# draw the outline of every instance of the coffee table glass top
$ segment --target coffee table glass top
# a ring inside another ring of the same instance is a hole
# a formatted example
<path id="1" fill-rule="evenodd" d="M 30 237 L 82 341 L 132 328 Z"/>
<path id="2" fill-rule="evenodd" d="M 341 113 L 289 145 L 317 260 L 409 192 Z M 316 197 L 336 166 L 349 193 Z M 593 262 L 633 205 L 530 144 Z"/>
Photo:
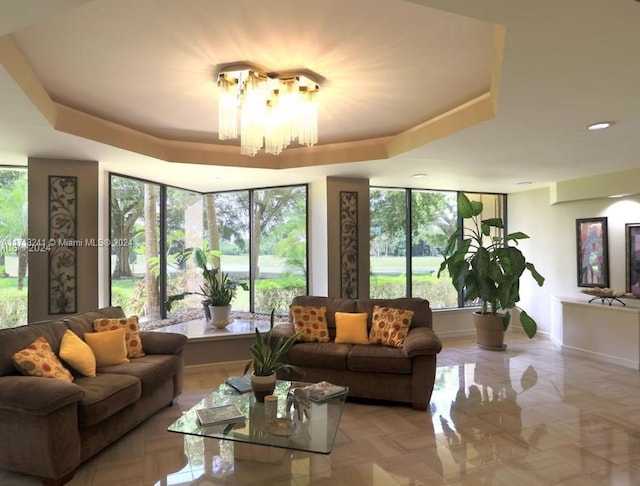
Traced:
<path id="1" fill-rule="evenodd" d="M 306 383 L 283 381 L 278 380 L 274 393 L 278 398 L 278 419 L 292 418 L 269 423 L 265 418 L 264 403 L 257 402 L 252 392 L 241 394 L 224 383 L 220 385 L 188 411 L 179 419 L 168 427 L 167 431 L 198 436 L 310 452 L 327 454 L 331 452 L 348 392 L 317 403 L 312 401 L 309 417 L 302 420 L 292 420 L 298 418 L 293 409 L 289 415 L 285 411 L 288 391 L 292 388 L 306 385 Z M 196 409 L 209 408 L 235 402 L 245 417 L 245 422 L 231 426 L 221 425 L 201 426 L 196 415 Z"/>

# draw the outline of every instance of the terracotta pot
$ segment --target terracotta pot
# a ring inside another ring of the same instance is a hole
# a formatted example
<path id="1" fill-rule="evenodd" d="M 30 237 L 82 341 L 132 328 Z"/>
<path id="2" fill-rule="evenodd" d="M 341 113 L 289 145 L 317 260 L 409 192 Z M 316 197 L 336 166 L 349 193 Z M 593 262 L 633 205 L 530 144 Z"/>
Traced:
<path id="1" fill-rule="evenodd" d="M 259 402 L 264 402 L 264 398 L 268 395 L 272 395 L 276 385 L 276 373 L 268 376 L 257 376 L 253 374 L 251 376 L 251 383 L 255 398 Z"/>
<path id="2" fill-rule="evenodd" d="M 218 329 L 222 329 L 226 327 L 230 322 L 231 305 L 223 306 L 217 306 L 209 305 L 211 316 L 211 320 L 214 327 Z"/>
<path id="3" fill-rule="evenodd" d="M 507 347 L 504 343 L 504 336 L 503 315 L 487 315 L 477 312 L 473 312 L 473 322 L 476 329 L 477 341 L 478 346 L 483 349 L 498 351 L 502 351 Z"/>

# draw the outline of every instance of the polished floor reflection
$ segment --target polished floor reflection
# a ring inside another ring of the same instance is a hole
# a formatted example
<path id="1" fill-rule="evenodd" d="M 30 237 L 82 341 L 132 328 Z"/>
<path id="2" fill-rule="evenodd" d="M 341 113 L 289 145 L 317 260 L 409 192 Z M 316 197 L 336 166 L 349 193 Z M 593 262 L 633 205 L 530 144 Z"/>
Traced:
<path id="1" fill-rule="evenodd" d="M 505 353 L 479 350 L 471 339 L 445 340 L 439 363 L 430 414 L 402 406 L 347 402 L 333 451 L 330 455 L 289 452 L 278 465 L 234 459 L 234 443 L 166 433 L 166 427 L 229 374 L 240 374 L 242 365 L 188 369 L 185 392 L 176 406 L 165 409 L 80 468 L 69 485 L 253 485 L 431 485 L 580 486 L 640 484 L 640 374 L 635 370 L 577 357 L 562 355 L 556 346 L 542 336 L 529 342 L 523 335 L 511 333 Z M 0 485 L 38 485 L 33 478 L 0 472 Z"/>

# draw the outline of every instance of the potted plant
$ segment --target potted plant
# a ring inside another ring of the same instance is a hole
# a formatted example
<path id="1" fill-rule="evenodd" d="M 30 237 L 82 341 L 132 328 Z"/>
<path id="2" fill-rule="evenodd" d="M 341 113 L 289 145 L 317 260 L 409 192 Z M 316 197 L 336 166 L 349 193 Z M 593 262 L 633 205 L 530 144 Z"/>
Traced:
<path id="1" fill-rule="evenodd" d="M 510 322 L 511 311 L 520 300 L 519 285 L 521 277 L 527 269 L 540 287 L 545 279 L 536 269 L 534 265 L 526 260 L 521 251 L 510 243 L 517 245 L 519 240 L 530 237 L 520 231 L 504 235 L 504 224 L 502 218 L 479 219 L 483 209 L 482 202 L 472 201 L 462 192 L 458 196 L 458 209 L 464 224 L 449 238 L 438 273 L 438 277 L 447 269 L 455 288 L 463 294 L 465 302 L 479 301 L 480 310 L 474 313 L 474 322 L 477 332 L 479 345 L 484 348 L 495 350 L 504 350 L 503 338 Z M 537 333 L 537 323 L 524 310 L 520 309 L 520 320 L 527 337 L 531 338 Z"/>
<path id="2" fill-rule="evenodd" d="M 199 291 L 188 291 L 170 296 L 165 303 L 165 307 L 168 313 L 171 309 L 173 302 L 182 300 L 188 295 L 200 295 L 204 297 L 203 305 L 205 308 L 205 316 L 211 319 L 216 327 L 223 327 L 228 324 L 231 307 L 231 303 L 236 294 L 237 287 L 240 286 L 246 290 L 246 284 L 240 282 L 234 279 L 230 278 L 229 274 L 212 265 L 209 261 L 208 253 L 201 248 L 196 248 L 194 252 L 194 260 L 197 266 L 202 272 L 203 281 Z"/>
<path id="3" fill-rule="evenodd" d="M 253 371 L 251 377 L 252 388 L 257 401 L 263 402 L 265 396 L 272 394 L 275 388 L 276 380 L 276 372 L 281 369 L 292 369 L 299 372 L 298 367 L 288 364 L 279 361 L 280 357 L 288 351 L 295 343 L 299 333 L 293 335 L 285 340 L 283 337 L 273 338 L 271 334 L 274 326 L 274 310 L 272 310 L 270 317 L 270 326 L 269 330 L 264 337 L 256 327 L 255 333 L 255 341 L 250 345 L 249 349 L 252 357 L 247 363 L 244 370 L 244 375 L 253 367 Z"/>

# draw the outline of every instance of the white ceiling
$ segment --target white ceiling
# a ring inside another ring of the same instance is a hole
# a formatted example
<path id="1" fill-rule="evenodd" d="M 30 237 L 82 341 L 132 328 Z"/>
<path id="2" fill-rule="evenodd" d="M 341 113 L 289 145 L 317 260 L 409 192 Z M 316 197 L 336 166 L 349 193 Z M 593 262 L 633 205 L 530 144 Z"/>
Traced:
<path id="1" fill-rule="evenodd" d="M 111 170 L 198 190 L 218 190 L 303 182 L 326 176 L 368 177 L 373 185 L 507 192 L 546 186 L 558 180 L 640 167 L 640 65 L 636 51 L 640 43 L 640 3 L 633 0 L 540 0 L 531 3 L 518 0 L 270 0 L 179 0 L 1 0 L 0 5 L 0 34 L 10 35 L 52 101 L 156 137 L 217 145 L 216 92 L 213 75 L 215 64 L 246 60 L 272 71 L 306 67 L 327 78 L 320 92 L 320 146 L 393 136 L 487 92 L 498 84 L 492 76 L 494 23 L 507 27 L 495 118 L 387 159 L 274 170 L 249 168 L 253 159 L 247 158 L 243 167 L 166 162 L 54 129 L 6 69 L 0 71 L 0 163 L 24 164 L 28 156 L 98 160 Z M 603 132 L 587 132 L 584 126 L 598 120 L 615 120 L 615 126 Z M 412 179 L 414 173 L 427 173 L 426 179 Z"/>

